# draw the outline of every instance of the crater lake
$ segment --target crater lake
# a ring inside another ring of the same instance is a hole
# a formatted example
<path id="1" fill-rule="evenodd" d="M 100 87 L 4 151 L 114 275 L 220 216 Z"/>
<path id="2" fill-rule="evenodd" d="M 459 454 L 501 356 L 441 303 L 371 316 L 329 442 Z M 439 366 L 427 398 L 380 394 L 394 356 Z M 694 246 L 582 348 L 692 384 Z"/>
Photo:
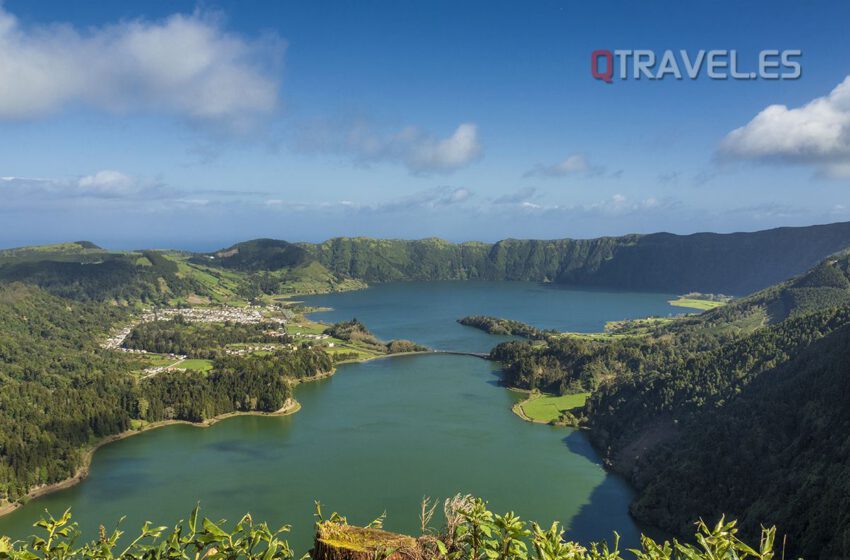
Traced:
<path id="1" fill-rule="evenodd" d="M 85 538 L 94 538 L 101 523 L 108 529 L 126 515 L 121 527 L 133 536 L 145 520 L 168 525 L 186 517 L 198 501 L 205 516 L 234 523 L 247 512 L 275 527 L 292 523 L 290 541 L 298 555 L 308 550 L 312 542 L 314 501 L 321 501 L 324 512 L 338 511 L 355 524 L 366 524 L 386 511 L 385 529 L 416 533 L 422 496 L 443 499 L 460 492 L 481 496 L 498 512 L 513 510 L 524 518 L 547 524 L 556 519 L 564 523 L 570 537 L 584 542 L 611 538 L 613 529 L 621 534 L 623 547 L 637 544 L 639 532 L 627 513 L 632 491 L 622 479 L 605 471 L 582 431 L 525 422 L 511 412 L 511 404 L 524 397 L 500 386 L 498 364 L 472 356 L 421 353 L 342 365 L 333 377 L 296 386 L 295 396 L 302 406 L 296 414 L 280 417 L 238 416 L 207 427 L 171 425 L 103 446 L 94 454 L 88 478 L 74 486 L 34 500 L 0 519 L 0 533 L 25 539 L 46 508 L 55 516 L 70 508 Z M 356 317 L 382 339 L 406 338 L 438 350 L 485 352 L 504 339 L 455 323 L 459 317 L 476 314 L 500 316 L 564 331 L 598 331 L 607 321 L 648 316 L 666 316 L 689 311 L 667 304 L 673 295 L 575 289 L 521 282 L 414 282 L 377 285 L 366 290 L 295 298 L 309 306 L 333 308 L 310 316 L 328 323 Z"/>

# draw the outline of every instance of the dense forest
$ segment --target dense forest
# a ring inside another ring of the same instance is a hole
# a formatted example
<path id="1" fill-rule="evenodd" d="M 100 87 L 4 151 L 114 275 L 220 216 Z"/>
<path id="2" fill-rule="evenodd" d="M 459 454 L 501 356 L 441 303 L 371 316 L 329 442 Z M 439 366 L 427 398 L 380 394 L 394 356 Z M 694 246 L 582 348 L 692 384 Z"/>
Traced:
<path id="1" fill-rule="evenodd" d="M 35 487 L 70 478 L 82 464 L 84 448 L 102 438 L 126 431 L 135 423 L 172 419 L 198 421 L 233 411 L 276 411 L 290 396 L 289 381 L 332 370 L 331 358 L 320 350 L 308 348 L 278 352 L 262 357 L 224 357 L 217 359 L 211 372 L 164 372 L 140 380 L 128 373 L 134 368 L 131 355 L 101 349 L 100 344 L 110 326 L 127 319 L 128 309 L 102 303 L 61 298 L 33 285 L 0 284 L 0 472 L 0 500 L 16 500 Z"/>
<path id="2" fill-rule="evenodd" d="M 789 536 L 791 548 L 809 558 L 847 558 L 850 553 L 850 371 L 850 327 L 845 326 L 810 345 L 795 358 L 762 373 L 720 410 L 707 408 L 682 425 L 675 437 L 643 456 L 632 477 L 641 491 L 631 510 L 639 517 L 684 535 L 692 528 L 682 520 L 703 516 L 711 520 L 722 511 L 739 518 L 746 534 L 755 534 L 761 524 L 778 524 Z"/>
<path id="3" fill-rule="evenodd" d="M 80 447 L 95 439 L 128 429 L 130 417 L 123 405 L 132 388 L 120 355 L 100 353 L 93 342 L 105 326 L 124 316 L 120 309 L 88 303 L 71 303 L 33 287 L 13 284 L 0 287 L 0 385 L 0 498 L 16 499 L 35 486 L 63 479 L 73 474 L 80 461 Z"/>
<path id="4" fill-rule="evenodd" d="M 488 316 L 467 316 L 458 320 L 458 323 L 480 329 L 490 334 L 508 336 L 515 336 L 535 340 L 542 340 L 552 335 L 557 334 L 557 331 L 539 329 L 533 326 L 519 321 Z"/>

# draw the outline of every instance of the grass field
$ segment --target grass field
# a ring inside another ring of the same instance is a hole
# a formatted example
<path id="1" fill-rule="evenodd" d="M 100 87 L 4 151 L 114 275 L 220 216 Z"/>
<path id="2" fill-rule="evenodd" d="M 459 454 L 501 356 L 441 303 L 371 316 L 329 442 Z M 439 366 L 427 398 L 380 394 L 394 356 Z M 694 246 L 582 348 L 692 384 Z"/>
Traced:
<path id="1" fill-rule="evenodd" d="M 176 358 L 165 355 L 157 354 L 143 354 L 142 358 L 145 364 L 145 367 L 154 367 L 165 366 L 173 364 L 178 360 Z"/>
<path id="2" fill-rule="evenodd" d="M 548 423 L 557 420 L 560 416 L 562 411 L 567 410 L 571 410 L 583 406 L 590 393 L 578 393 L 569 395 L 557 396 L 544 395 L 538 396 L 533 396 L 519 405 L 525 415 L 530 419 L 534 421 Z"/>
<path id="3" fill-rule="evenodd" d="M 620 338 L 644 336 L 656 328 L 671 322 L 675 319 L 666 317 L 651 317 L 647 318 L 623 320 L 619 321 L 608 321 L 603 332 L 580 333 L 576 332 L 561 333 L 560 337 L 571 337 L 589 340 L 610 340 Z"/>
<path id="4" fill-rule="evenodd" d="M 245 305 L 244 299 L 235 294 L 241 278 L 238 274 L 225 270 L 217 270 L 194 263 L 190 263 L 177 256 L 171 258 L 177 262 L 179 273 L 182 277 L 192 278 L 202 284 L 207 290 L 213 302 L 237 306 Z"/>
<path id="5" fill-rule="evenodd" d="M 351 360 L 364 360 L 378 356 L 380 354 L 363 349 L 345 345 L 346 343 L 336 342 L 336 346 L 332 348 L 324 348 L 325 351 L 332 356 L 339 354 L 346 354 L 355 353 L 357 356 Z M 336 338 L 331 340 L 337 340 Z"/>
<path id="6" fill-rule="evenodd" d="M 168 366 L 174 364 L 178 361 L 176 358 L 158 354 L 148 353 L 150 354 L 137 354 L 132 356 L 131 363 L 132 371 L 138 374 L 142 374 L 144 369 L 152 367 L 157 367 Z"/>
<path id="7" fill-rule="evenodd" d="M 674 300 L 670 300 L 668 304 L 675 306 L 703 310 L 708 310 L 723 306 L 727 302 L 704 299 L 681 297 Z"/>
<path id="8" fill-rule="evenodd" d="M 212 362 L 210 360 L 202 359 L 188 359 L 183 361 L 176 366 L 177 368 L 193 370 L 204 372 L 211 370 L 213 366 Z"/>
<path id="9" fill-rule="evenodd" d="M 289 333 L 294 335 L 295 333 L 317 335 L 321 334 L 329 327 L 327 325 L 306 320 L 301 321 L 301 322 L 288 326 L 287 329 Z"/>

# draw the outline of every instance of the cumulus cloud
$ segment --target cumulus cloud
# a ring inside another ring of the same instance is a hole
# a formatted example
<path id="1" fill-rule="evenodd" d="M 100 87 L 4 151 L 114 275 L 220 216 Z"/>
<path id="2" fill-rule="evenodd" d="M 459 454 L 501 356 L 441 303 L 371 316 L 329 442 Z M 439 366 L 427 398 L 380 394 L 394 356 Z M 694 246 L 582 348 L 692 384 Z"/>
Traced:
<path id="1" fill-rule="evenodd" d="M 604 173 L 604 168 L 600 166 L 593 166 L 583 154 L 573 154 L 561 161 L 550 165 L 538 164 L 523 175 L 526 177 L 531 177 L 535 176 L 546 177 L 561 177 L 577 175 L 596 175 Z"/>
<path id="2" fill-rule="evenodd" d="M 810 165 L 815 165 L 821 176 L 834 177 L 848 177 L 850 168 L 850 75 L 845 80 L 824 97 L 819 97 L 800 107 L 790 109 L 785 105 L 770 105 L 757 114 L 749 123 L 730 132 L 722 141 L 718 151 L 722 158 Z"/>
<path id="3" fill-rule="evenodd" d="M 104 170 L 91 175 L 81 177 L 77 182 L 77 186 L 81 192 L 95 195 L 120 196 L 129 194 L 138 188 L 137 182 L 129 176 L 117 171 L 108 170 Z"/>
<path id="4" fill-rule="evenodd" d="M 448 171 L 463 167 L 480 156 L 481 152 L 481 147 L 477 137 L 477 126 L 471 123 L 464 123 L 459 125 L 452 135 L 444 139 L 438 140 L 426 138 L 415 142 L 412 146 L 409 162 L 409 166 L 416 171 Z"/>
<path id="5" fill-rule="evenodd" d="M 223 125 L 230 129 L 246 129 L 259 118 L 274 111 L 277 107 L 279 82 L 277 69 L 284 49 L 284 42 L 274 37 L 251 41 L 225 31 L 219 17 L 198 12 L 188 15 L 173 15 L 161 21 L 134 20 L 82 30 L 67 24 L 24 26 L 0 5 L 0 119 L 33 118 L 56 112 L 69 105 L 78 104 L 118 113 L 143 112 L 166 113 L 197 122 Z"/>
<path id="6" fill-rule="evenodd" d="M 387 132 L 378 130 L 370 123 L 361 120 L 353 123 L 335 123 L 327 121 L 316 121 L 302 126 L 297 147 L 303 151 L 323 153 L 336 153 L 352 157 L 359 163 L 393 162 L 402 164 L 415 174 L 449 173 L 465 167 L 481 157 L 483 149 L 478 137 L 477 126 L 473 123 L 461 123 L 448 137 L 440 138 L 415 126 L 407 126 L 395 131 Z"/>

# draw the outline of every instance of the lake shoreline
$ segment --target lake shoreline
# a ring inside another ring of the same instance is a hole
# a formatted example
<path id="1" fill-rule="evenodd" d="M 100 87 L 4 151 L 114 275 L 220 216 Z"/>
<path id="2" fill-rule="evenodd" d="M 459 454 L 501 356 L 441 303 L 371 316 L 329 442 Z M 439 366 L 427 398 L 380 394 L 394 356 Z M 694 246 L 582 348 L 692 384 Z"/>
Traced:
<path id="1" fill-rule="evenodd" d="M 540 420 L 536 420 L 528 416 L 523 409 L 522 405 L 540 396 L 533 395 L 535 394 L 531 391 L 514 387 L 506 387 L 509 391 L 527 394 L 526 398 L 513 404 L 511 410 L 516 416 L 525 421 L 537 424 L 547 424 L 549 423 Z"/>
<path id="2" fill-rule="evenodd" d="M 299 411 L 302 405 L 291 397 L 282 408 L 274 412 L 252 411 L 239 411 L 224 413 L 200 422 L 194 422 L 186 420 L 165 420 L 149 423 L 137 429 L 132 429 L 105 437 L 85 449 L 82 464 L 74 475 L 60 481 L 32 489 L 21 500 L 0 504 L 0 517 L 12 513 L 30 501 L 74 486 L 85 480 L 88 476 L 91 463 L 95 452 L 102 447 L 145 432 L 174 425 L 186 425 L 201 428 L 207 428 L 227 419 L 240 416 L 265 416 L 269 417 L 290 415 Z M 365 358 L 343 361 L 336 364 L 336 366 L 355 363 L 362 363 L 375 360 L 410 355 L 438 355 L 442 354 L 457 355 L 466 355 L 488 359 L 477 353 L 454 351 L 425 350 L 372 356 Z M 334 367 L 331 371 L 319 373 L 315 375 L 294 380 L 291 384 L 295 385 L 327 379 L 336 374 L 338 368 Z"/>
<path id="3" fill-rule="evenodd" d="M 193 422 L 186 420 L 165 420 L 149 423 L 137 429 L 132 429 L 105 437 L 96 443 L 86 448 L 84 452 L 82 464 L 72 476 L 57 482 L 37 487 L 29 491 L 21 500 L 0 505 L 0 518 L 18 509 L 30 501 L 71 487 L 85 480 L 88 476 L 92 459 L 96 451 L 109 444 L 126 439 L 139 434 L 165 427 L 176 425 L 186 425 L 201 428 L 208 428 L 226 419 L 242 416 L 264 416 L 268 417 L 285 416 L 296 413 L 301 407 L 300 403 L 293 398 L 289 398 L 283 407 L 274 412 L 252 411 L 235 411 L 218 415 L 200 422 Z M 333 372 L 318 375 L 298 382 L 312 381 L 332 376 Z"/>

